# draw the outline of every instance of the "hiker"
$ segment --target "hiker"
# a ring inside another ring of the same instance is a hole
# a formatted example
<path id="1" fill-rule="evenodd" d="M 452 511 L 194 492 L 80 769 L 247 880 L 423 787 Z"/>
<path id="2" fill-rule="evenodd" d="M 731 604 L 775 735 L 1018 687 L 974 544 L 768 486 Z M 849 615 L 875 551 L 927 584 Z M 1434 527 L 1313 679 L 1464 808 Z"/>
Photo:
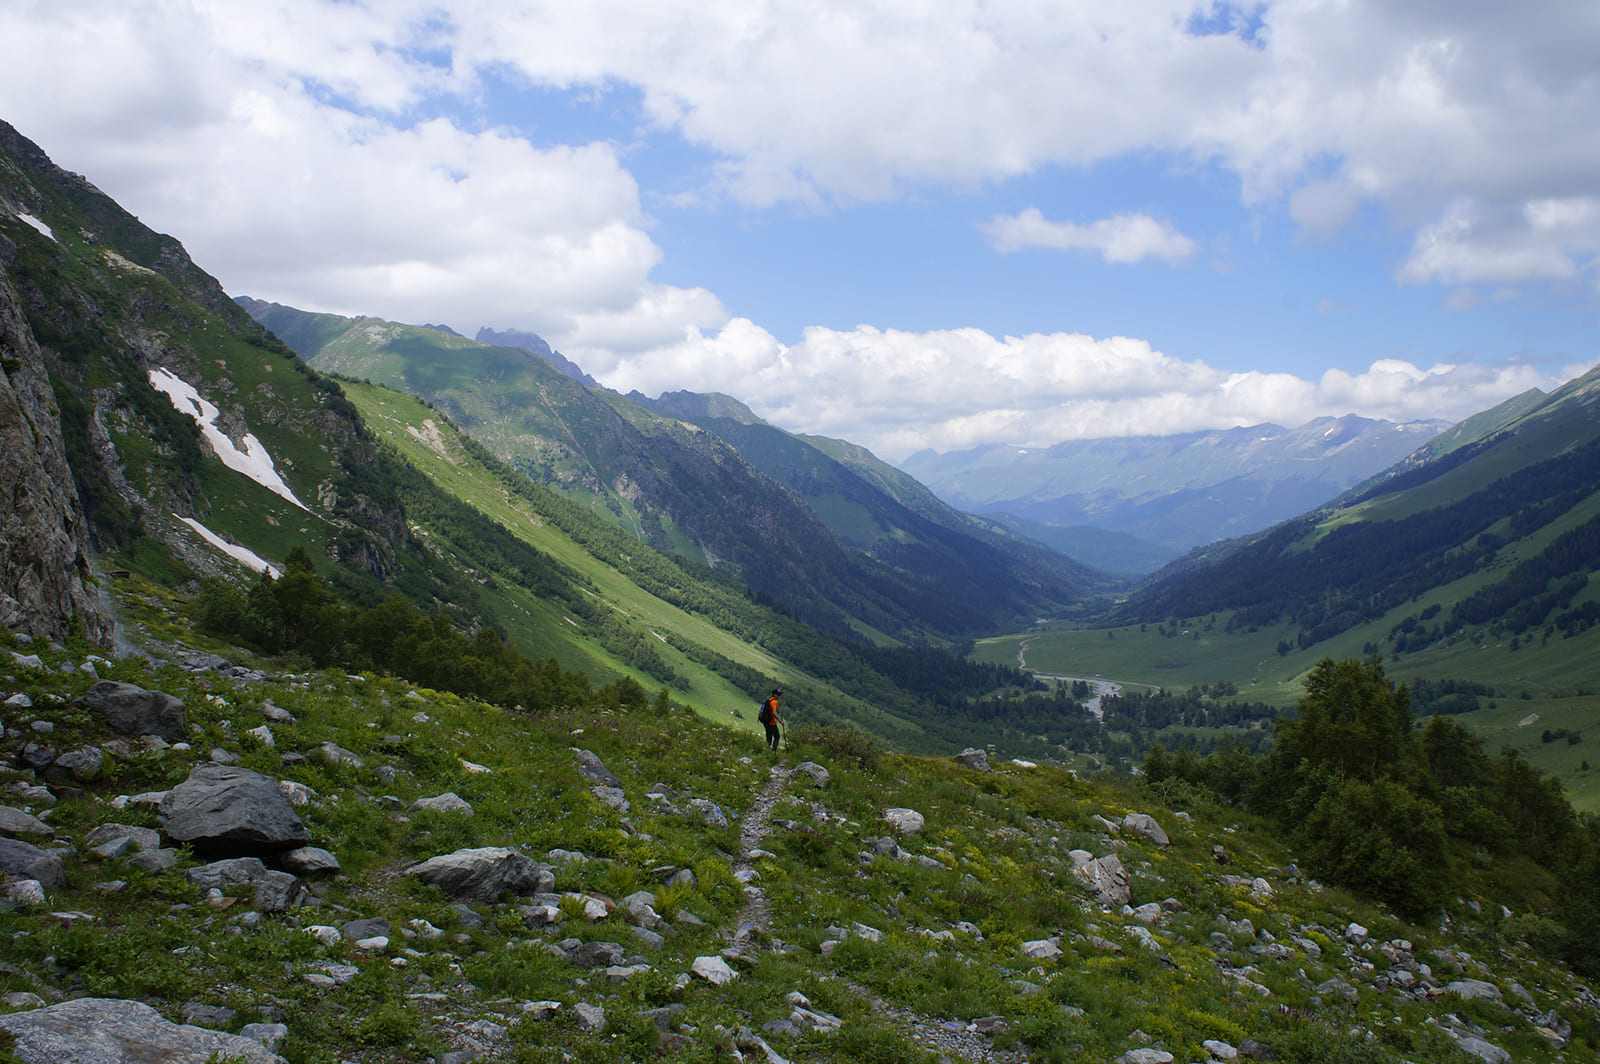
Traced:
<path id="1" fill-rule="evenodd" d="M 782 693 L 775 688 L 764 702 L 758 715 L 758 720 L 764 725 L 767 743 L 772 752 L 777 752 L 779 747 L 780 729 L 782 722 L 779 712 L 779 699 Z"/>

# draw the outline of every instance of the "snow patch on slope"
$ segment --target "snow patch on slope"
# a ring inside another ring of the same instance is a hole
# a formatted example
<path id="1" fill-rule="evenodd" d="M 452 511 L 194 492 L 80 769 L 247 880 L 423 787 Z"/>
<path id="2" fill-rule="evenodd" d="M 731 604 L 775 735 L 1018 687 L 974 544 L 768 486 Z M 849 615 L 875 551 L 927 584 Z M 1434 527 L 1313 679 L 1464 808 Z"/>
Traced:
<path id="1" fill-rule="evenodd" d="M 39 219 L 27 213 L 19 212 L 16 216 L 20 220 L 51 240 L 56 241 L 51 227 Z"/>
<path id="2" fill-rule="evenodd" d="M 273 459 L 258 439 L 248 432 L 244 435 L 242 451 L 214 424 L 219 412 L 215 406 L 202 398 L 196 389 L 163 367 L 150 370 L 150 381 L 155 388 L 167 395 L 177 410 L 192 416 L 198 423 L 204 436 L 227 467 L 243 474 L 302 509 L 310 512 L 275 470 Z"/>
<path id="3" fill-rule="evenodd" d="M 280 570 L 247 548 L 236 544 L 229 543 L 193 518 L 183 517 L 173 514 L 210 545 L 235 559 L 256 572 L 268 572 L 275 580 L 282 575 Z"/>

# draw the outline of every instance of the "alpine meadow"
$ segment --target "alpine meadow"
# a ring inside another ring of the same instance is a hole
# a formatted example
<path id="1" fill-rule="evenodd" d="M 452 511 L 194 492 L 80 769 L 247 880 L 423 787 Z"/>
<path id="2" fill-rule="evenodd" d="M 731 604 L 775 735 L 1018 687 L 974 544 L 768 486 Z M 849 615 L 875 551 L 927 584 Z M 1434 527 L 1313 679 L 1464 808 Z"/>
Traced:
<path id="1" fill-rule="evenodd" d="M 483 322 L 477 335 L 365 313 L 336 293 L 304 310 L 275 291 L 231 292 L 185 249 L 0 121 L 0 978 L 0 1064 L 684 1061 L 1388 1064 L 1600 1062 L 1600 525 L 1600 366 L 1455 417 L 1312 416 L 1155 432 L 888 451 L 778 424 L 778 404 L 680 385 L 647 395 L 513 321 Z M 781 691 L 782 741 L 769 751 L 756 712 Z M 1068 225 L 1049 238 L 1071 251 L 1100 231 Z M 777 361 L 841 334 L 814 326 Z M 1166 259 L 1195 254 L 1163 229 Z"/>

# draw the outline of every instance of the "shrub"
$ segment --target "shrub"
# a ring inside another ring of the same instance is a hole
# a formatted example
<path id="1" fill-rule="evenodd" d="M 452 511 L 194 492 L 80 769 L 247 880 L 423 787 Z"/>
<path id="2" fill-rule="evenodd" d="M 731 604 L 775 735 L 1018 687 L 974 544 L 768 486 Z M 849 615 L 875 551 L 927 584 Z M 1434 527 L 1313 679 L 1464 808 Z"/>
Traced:
<path id="1" fill-rule="evenodd" d="M 832 759 L 843 762 L 853 760 L 861 769 L 875 772 L 879 767 L 883 751 L 877 741 L 862 729 L 852 725 L 817 725 L 794 728 L 789 740 L 793 747 L 814 747 Z"/>

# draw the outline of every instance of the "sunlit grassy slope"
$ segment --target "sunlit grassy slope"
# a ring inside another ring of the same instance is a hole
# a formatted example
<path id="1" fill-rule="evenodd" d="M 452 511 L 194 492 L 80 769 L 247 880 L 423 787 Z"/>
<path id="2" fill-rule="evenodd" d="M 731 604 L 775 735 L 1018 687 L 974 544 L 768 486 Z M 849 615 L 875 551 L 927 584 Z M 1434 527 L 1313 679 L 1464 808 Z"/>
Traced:
<path id="1" fill-rule="evenodd" d="M 417 399 L 371 383 L 345 383 L 345 390 L 372 430 L 439 485 L 512 531 L 517 537 L 588 578 L 594 592 L 631 625 L 641 626 L 660 641 L 660 651 L 683 680 L 672 694 L 714 719 L 754 731 L 754 700 L 761 692 L 741 689 L 677 650 L 663 638 L 670 632 L 771 678 L 785 688 L 805 691 L 809 697 L 845 711 L 870 725 L 878 712 L 817 677 L 718 627 L 704 616 L 688 612 L 645 591 L 624 574 L 594 556 L 568 534 L 544 519 L 528 501 L 507 490 L 495 475 L 472 456 L 451 424 Z M 586 652 L 653 689 L 660 683 L 634 672 L 585 640 L 576 627 L 548 604 L 502 582 L 491 594 L 516 605 L 505 617 L 522 617 L 523 624 L 507 623 L 512 641 L 530 653 L 561 656 L 561 644 L 581 645 Z"/>

